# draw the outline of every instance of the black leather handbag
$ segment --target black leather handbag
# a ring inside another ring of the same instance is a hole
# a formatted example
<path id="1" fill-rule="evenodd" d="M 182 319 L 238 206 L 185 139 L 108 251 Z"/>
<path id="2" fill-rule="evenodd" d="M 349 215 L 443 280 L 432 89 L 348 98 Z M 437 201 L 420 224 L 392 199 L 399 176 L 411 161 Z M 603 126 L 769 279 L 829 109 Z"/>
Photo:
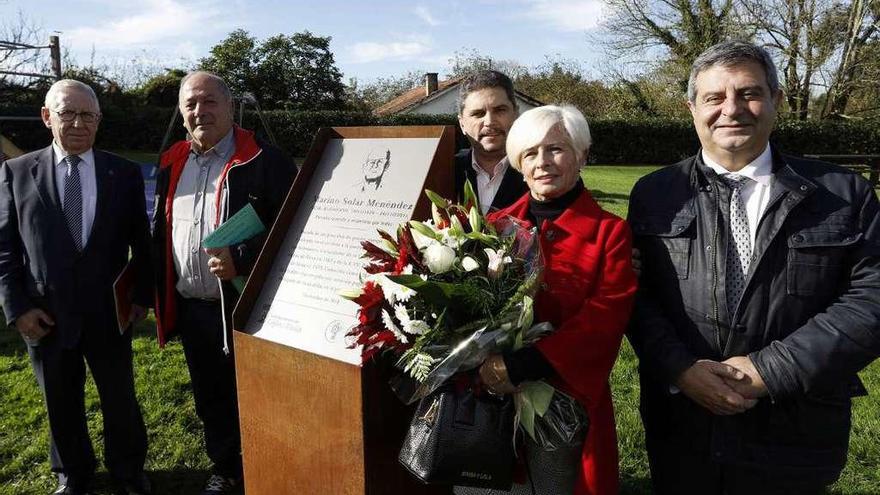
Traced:
<path id="1" fill-rule="evenodd" d="M 457 390 L 453 387 L 444 387 L 421 400 L 404 441 L 398 459 L 404 467 L 426 484 L 446 484 L 507 490 L 511 489 L 514 464 L 514 435 L 515 405 L 510 395 L 499 397 L 486 394 L 477 396 L 472 389 Z"/>

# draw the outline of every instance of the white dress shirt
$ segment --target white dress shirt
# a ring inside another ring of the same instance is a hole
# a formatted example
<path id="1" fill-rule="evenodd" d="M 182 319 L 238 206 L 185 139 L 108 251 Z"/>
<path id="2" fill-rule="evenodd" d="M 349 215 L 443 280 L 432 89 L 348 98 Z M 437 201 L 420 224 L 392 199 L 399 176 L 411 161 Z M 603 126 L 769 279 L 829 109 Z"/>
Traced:
<path id="1" fill-rule="evenodd" d="M 715 162 L 703 151 L 702 156 L 704 163 L 719 175 L 729 174 L 745 176 L 753 180 L 746 182 L 740 190 L 741 197 L 745 203 L 752 246 L 755 246 L 758 225 L 768 205 L 771 196 L 770 192 L 773 180 L 772 163 L 772 155 L 769 144 L 762 153 L 754 160 L 737 172 L 731 173 L 719 164 Z"/>
<path id="2" fill-rule="evenodd" d="M 506 156 L 495 165 L 491 176 L 478 164 L 472 150 L 472 167 L 476 173 L 476 186 L 480 204 L 480 208 L 483 215 L 487 214 L 496 195 L 499 189 L 504 176 L 509 166 L 509 161 Z"/>
<path id="3" fill-rule="evenodd" d="M 79 171 L 83 205 L 82 210 L 82 247 L 86 247 L 93 225 L 96 211 L 97 197 L 97 189 L 94 154 L 92 148 L 78 155 L 81 160 L 78 166 Z M 65 204 L 65 196 L 64 187 L 68 165 L 64 160 L 69 154 L 64 152 L 53 140 L 52 146 L 54 155 L 56 187 L 62 210 Z"/>

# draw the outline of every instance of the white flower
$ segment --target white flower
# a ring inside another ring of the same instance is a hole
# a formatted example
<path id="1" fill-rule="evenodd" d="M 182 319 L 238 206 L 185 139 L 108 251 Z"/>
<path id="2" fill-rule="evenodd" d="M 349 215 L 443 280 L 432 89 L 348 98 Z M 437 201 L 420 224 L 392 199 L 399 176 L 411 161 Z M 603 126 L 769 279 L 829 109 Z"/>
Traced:
<path id="1" fill-rule="evenodd" d="M 377 247 L 378 247 L 390 255 L 396 257 L 398 256 L 398 252 L 394 245 L 388 240 L 383 238 L 378 242 Z"/>
<path id="2" fill-rule="evenodd" d="M 468 213 L 469 222 L 471 226 L 472 232 L 477 232 L 481 231 L 482 227 L 482 217 L 480 216 L 480 212 L 477 206 L 473 206 Z"/>
<path id="3" fill-rule="evenodd" d="M 466 272 L 469 272 L 479 268 L 479 264 L 473 257 L 469 256 L 465 256 L 461 261 L 462 267 Z"/>
<path id="4" fill-rule="evenodd" d="M 412 233 L 413 240 L 417 248 L 421 250 L 427 247 L 431 244 L 437 242 L 432 238 L 427 236 L 414 229 L 410 232 Z"/>
<path id="5" fill-rule="evenodd" d="M 424 321 L 420 320 L 410 320 L 407 325 L 403 327 L 404 332 L 415 335 L 421 335 L 429 330 L 430 330 L 430 326 Z"/>
<path id="6" fill-rule="evenodd" d="M 406 302 L 415 292 L 413 289 L 397 283 L 387 278 L 385 274 L 376 274 L 366 278 L 377 284 L 383 289 L 383 293 L 387 301 L 392 305 L 398 302 Z M 412 267 L 408 264 L 403 270 L 403 274 L 412 274 Z"/>
<path id="7" fill-rule="evenodd" d="M 457 215 L 451 213 L 450 218 L 450 230 L 452 235 L 457 238 L 464 236 L 464 229 L 462 224 Z"/>
<path id="8" fill-rule="evenodd" d="M 401 325 L 404 333 L 416 335 L 420 335 L 430 329 L 427 323 L 421 320 L 412 320 L 409 315 L 407 310 L 404 305 L 399 304 L 394 306 L 395 312 L 395 316 Z"/>
<path id="9" fill-rule="evenodd" d="M 410 317 L 407 310 L 405 306 L 401 304 L 394 305 L 395 316 L 401 323 L 403 325 L 410 321 Z"/>
<path id="10" fill-rule="evenodd" d="M 435 205 L 432 201 L 431 207 L 432 213 L 432 218 L 434 225 L 440 225 L 443 221 L 441 216 L 440 211 L 436 204 Z"/>
<path id="11" fill-rule="evenodd" d="M 456 258 L 456 254 L 453 249 L 445 245 L 437 243 L 433 243 L 425 249 L 423 259 L 430 271 L 436 274 L 444 273 L 451 268 Z"/>
<path id="12" fill-rule="evenodd" d="M 508 256 L 504 256 L 504 250 L 503 248 L 496 251 L 490 248 L 483 248 L 488 258 L 488 267 L 487 265 L 488 274 L 491 279 L 495 279 L 500 275 L 503 270 L 503 265 L 512 262 L 512 259 Z"/>
<path id="13" fill-rule="evenodd" d="M 440 231 L 442 236 L 441 243 L 453 249 L 459 249 L 466 239 L 463 235 L 461 236 L 455 234 L 452 229 L 444 229 Z"/>
<path id="14" fill-rule="evenodd" d="M 405 344 L 409 342 L 405 334 L 398 328 L 393 319 L 386 309 L 382 309 L 382 316 L 383 322 L 386 328 L 391 331 L 400 342 Z"/>
<path id="15" fill-rule="evenodd" d="M 337 294 L 341 297 L 352 301 L 359 297 L 363 294 L 363 289 L 359 287 L 357 288 L 348 288 L 339 290 Z"/>

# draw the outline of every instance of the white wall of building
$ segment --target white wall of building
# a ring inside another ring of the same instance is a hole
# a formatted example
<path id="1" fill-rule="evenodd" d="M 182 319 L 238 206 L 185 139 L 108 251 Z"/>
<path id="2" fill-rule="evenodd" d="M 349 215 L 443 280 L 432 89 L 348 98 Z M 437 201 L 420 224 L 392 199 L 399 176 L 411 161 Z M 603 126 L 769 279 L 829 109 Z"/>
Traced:
<path id="1" fill-rule="evenodd" d="M 428 101 L 406 110 L 401 113 L 428 114 L 458 114 L 457 101 L 458 91 L 457 87 L 451 89 Z M 517 96 L 517 103 L 521 113 L 536 106 Z"/>

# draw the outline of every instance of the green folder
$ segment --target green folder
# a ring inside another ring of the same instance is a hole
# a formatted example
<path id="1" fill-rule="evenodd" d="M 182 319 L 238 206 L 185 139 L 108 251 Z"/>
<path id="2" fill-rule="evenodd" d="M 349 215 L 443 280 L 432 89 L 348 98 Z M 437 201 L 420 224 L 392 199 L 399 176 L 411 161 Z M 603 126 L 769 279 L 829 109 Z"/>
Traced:
<path id="1" fill-rule="evenodd" d="M 265 231 L 266 229 L 252 205 L 248 204 L 225 222 L 216 228 L 217 229 L 203 240 L 202 248 L 220 248 L 241 243 Z"/>
<path id="2" fill-rule="evenodd" d="M 266 229 L 252 205 L 248 204 L 225 222 L 219 226 L 216 230 L 204 239 L 202 244 L 203 248 L 221 248 L 241 243 L 265 231 Z M 243 276 L 239 276 L 234 278 L 231 282 L 240 293 L 243 289 L 247 278 Z"/>

